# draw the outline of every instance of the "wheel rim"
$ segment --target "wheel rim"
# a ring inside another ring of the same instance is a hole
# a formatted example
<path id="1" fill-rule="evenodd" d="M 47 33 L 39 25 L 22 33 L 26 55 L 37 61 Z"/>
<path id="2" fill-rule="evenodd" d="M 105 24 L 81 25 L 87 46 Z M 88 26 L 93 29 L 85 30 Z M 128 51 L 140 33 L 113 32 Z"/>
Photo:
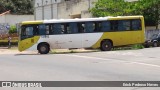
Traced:
<path id="1" fill-rule="evenodd" d="M 107 48 L 110 46 L 106 45 L 104 46 Z"/>

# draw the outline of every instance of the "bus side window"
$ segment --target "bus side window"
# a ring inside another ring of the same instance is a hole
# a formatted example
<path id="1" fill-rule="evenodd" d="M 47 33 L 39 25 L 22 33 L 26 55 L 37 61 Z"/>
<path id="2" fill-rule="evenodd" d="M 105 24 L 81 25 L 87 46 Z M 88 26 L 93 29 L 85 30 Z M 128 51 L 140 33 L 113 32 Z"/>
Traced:
<path id="1" fill-rule="evenodd" d="M 114 20 L 109 22 L 111 22 L 111 30 L 116 31 L 118 30 L 118 21 Z"/>
<path id="2" fill-rule="evenodd" d="M 66 23 L 65 26 L 65 34 L 71 34 L 72 33 L 70 27 L 69 23 Z"/>
<path id="3" fill-rule="evenodd" d="M 58 24 L 54 24 L 53 27 L 53 34 L 61 34 L 61 24 L 57 23 Z"/>
<path id="4" fill-rule="evenodd" d="M 85 24 L 83 23 L 77 23 L 78 25 L 78 32 L 80 33 L 84 33 L 85 31 Z"/>
<path id="5" fill-rule="evenodd" d="M 141 30 L 142 28 L 141 24 L 141 20 L 132 20 L 132 30 Z"/>
<path id="6" fill-rule="evenodd" d="M 60 28 L 61 34 L 63 34 L 67 33 L 66 30 L 66 25 L 65 24 L 61 24 L 61 30 Z"/>
<path id="7" fill-rule="evenodd" d="M 46 35 L 49 35 L 50 33 L 50 25 L 46 25 Z"/>
<path id="8" fill-rule="evenodd" d="M 101 21 L 100 28 L 101 30 L 99 31 L 103 32 L 110 31 L 111 28 L 110 23 L 109 21 L 103 21 L 102 23 Z"/>
<path id="9" fill-rule="evenodd" d="M 43 25 L 39 25 L 39 35 L 46 35 L 46 27 L 43 23 Z"/>
<path id="10" fill-rule="evenodd" d="M 95 26 L 94 31 L 95 32 L 99 32 L 101 27 L 101 23 L 99 22 L 94 22 L 94 28 Z"/>
<path id="11" fill-rule="evenodd" d="M 130 20 L 121 20 L 119 21 L 118 22 L 118 29 L 119 31 L 123 31 L 130 30 L 131 25 L 130 24 Z"/>
<path id="12" fill-rule="evenodd" d="M 35 25 L 34 28 L 34 35 L 39 35 L 38 25 Z"/>
<path id="13" fill-rule="evenodd" d="M 26 27 L 27 26 L 22 26 L 21 29 L 22 29 L 21 32 L 21 36 L 26 36 L 26 29 L 25 31 Z"/>
<path id="14" fill-rule="evenodd" d="M 72 34 L 77 33 L 78 33 L 77 23 L 73 22 L 71 23 L 69 23 L 69 28 Z"/>
<path id="15" fill-rule="evenodd" d="M 54 24 L 50 24 L 50 34 L 52 35 L 54 33 L 54 29 L 53 28 Z"/>
<path id="16" fill-rule="evenodd" d="M 85 29 L 86 31 L 84 32 L 88 33 L 92 33 L 94 31 L 95 27 L 95 26 L 93 22 L 86 22 L 85 25 Z"/>
<path id="17" fill-rule="evenodd" d="M 61 25 L 61 34 L 71 34 L 72 33 L 70 24 L 68 23 L 64 23 L 62 24 Z"/>

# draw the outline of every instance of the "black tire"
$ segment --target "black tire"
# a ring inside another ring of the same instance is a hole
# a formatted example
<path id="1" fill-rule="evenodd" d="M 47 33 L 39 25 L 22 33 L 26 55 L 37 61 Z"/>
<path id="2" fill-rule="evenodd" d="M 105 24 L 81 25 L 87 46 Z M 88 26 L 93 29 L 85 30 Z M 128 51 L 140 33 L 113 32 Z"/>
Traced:
<path id="1" fill-rule="evenodd" d="M 38 52 L 41 54 L 48 54 L 50 50 L 48 45 L 46 44 L 40 44 L 38 47 Z"/>
<path id="2" fill-rule="evenodd" d="M 102 50 L 100 51 L 110 51 L 112 48 L 112 43 L 110 41 L 106 40 L 107 41 L 102 41 L 100 49 Z"/>
<path id="3" fill-rule="evenodd" d="M 158 47 L 158 42 L 153 42 L 153 47 Z"/>

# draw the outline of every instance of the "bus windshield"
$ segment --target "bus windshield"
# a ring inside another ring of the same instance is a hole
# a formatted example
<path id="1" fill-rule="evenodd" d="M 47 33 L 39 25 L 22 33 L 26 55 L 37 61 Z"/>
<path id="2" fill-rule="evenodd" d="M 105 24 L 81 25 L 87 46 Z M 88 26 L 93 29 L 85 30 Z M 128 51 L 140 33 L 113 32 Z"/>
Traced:
<path id="1" fill-rule="evenodd" d="M 21 26 L 21 35 L 22 39 L 25 38 L 27 38 L 33 36 L 33 27 L 31 26 Z"/>

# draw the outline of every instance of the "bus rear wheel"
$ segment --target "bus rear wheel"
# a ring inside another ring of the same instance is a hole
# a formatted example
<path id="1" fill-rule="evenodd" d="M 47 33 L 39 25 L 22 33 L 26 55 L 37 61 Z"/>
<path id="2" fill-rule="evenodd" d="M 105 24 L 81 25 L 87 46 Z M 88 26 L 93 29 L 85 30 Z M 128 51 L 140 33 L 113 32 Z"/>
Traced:
<path id="1" fill-rule="evenodd" d="M 110 51 L 112 48 L 112 43 L 108 40 L 104 40 L 106 41 L 102 41 L 100 49 L 102 50 L 100 51 Z"/>
<path id="2" fill-rule="evenodd" d="M 49 46 L 46 44 L 40 44 L 38 47 L 38 52 L 41 54 L 48 54 L 50 50 L 49 51 Z"/>

